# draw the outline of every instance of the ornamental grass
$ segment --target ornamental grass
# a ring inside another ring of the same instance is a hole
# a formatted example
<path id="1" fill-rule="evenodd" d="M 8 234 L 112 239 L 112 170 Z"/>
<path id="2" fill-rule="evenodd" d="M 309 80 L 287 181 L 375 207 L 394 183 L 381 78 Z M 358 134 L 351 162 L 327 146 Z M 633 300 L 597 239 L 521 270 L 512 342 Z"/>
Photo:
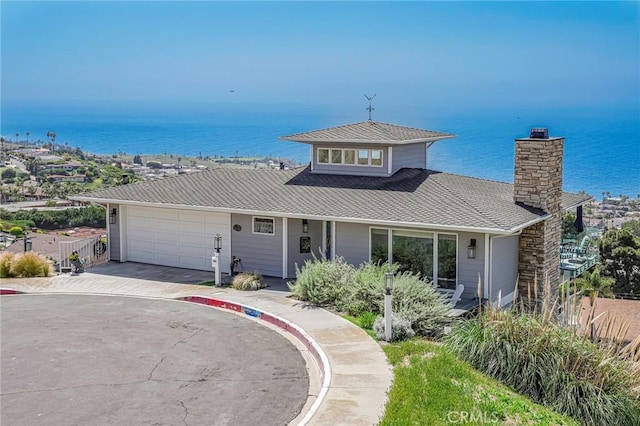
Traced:
<path id="1" fill-rule="evenodd" d="M 15 277 L 46 277 L 50 275 L 52 267 L 49 261 L 39 254 L 32 252 L 25 252 L 12 256 L 7 253 L 3 253 L 2 257 L 0 257 L 0 277 L 4 278 Z"/>
<path id="2" fill-rule="evenodd" d="M 494 308 L 489 305 L 475 320 L 462 323 L 454 327 L 446 340 L 448 346 L 459 356 L 481 371 L 495 378 L 534 400 L 558 412 L 571 416 L 586 425 L 640 425 L 640 336 L 627 346 L 621 342 L 627 329 L 624 324 L 617 323 L 612 319 L 605 319 L 599 327 L 597 336 L 602 336 L 595 342 L 572 327 L 561 324 L 557 319 L 558 305 L 547 298 L 540 304 L 529 308 L 522 303 L 509 309 Z M 591 325 L 597 318 L 588 318 L 587 323 Z"/>

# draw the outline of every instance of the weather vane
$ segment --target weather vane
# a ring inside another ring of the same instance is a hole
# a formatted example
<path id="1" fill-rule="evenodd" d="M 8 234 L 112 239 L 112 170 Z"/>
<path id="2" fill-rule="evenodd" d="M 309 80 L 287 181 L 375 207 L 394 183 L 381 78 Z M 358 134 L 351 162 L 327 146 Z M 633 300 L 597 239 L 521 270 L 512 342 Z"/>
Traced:
<path id="1" fill-rule="evenodd" d="M 365 98 L 369 101 L 369 106 L 365 109 L 369 111 L 369 116 L 368 120 L 371 121 L 371 112 L 376 109 L 372 107 L 372 102 L 373 100 L 376 96 L 376 94 L 372 95 L 374 96 L 369 96 L 365 94 Z"/>

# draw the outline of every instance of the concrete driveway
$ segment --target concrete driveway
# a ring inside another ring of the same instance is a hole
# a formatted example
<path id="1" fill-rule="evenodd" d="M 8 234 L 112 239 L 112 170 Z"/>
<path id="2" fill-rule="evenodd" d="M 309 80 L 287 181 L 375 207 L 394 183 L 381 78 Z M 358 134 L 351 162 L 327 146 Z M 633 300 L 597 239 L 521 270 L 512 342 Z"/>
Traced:
<path id="1" fill-rule="evenodd" d="M 181 425 L 283 425 L 295 418 L 307 400 L 309 383 L 305 362 L 294 345 L 278 333 L 246 318 L 202 306 L 175 301 L 115 296 L 75 295 L 17 295 L 1 299 L 1 364 L 0 420 L 2 425 Z"/>

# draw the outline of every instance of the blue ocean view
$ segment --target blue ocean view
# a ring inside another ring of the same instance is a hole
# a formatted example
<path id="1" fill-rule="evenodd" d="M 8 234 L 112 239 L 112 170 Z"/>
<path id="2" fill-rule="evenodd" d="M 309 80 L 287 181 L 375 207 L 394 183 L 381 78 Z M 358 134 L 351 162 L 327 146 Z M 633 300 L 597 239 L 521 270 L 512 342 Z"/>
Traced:
<path id="1" fill-rule="evenodd" d="M 289 158 L 303 164 L 309 162 L 309 146 L 277 140 L 279 136 L 367 120 L 367 112 L 362 108 L 331 108 L 290 106 L 198 105 L 143 106 L 139 105 L 10 105 L 3 102 L 0 132 L 7 139 L 14 140 L 17 132 L 21 141 L 29 131 L 29 140 L 47 140 L 46 134 L 49 130 L 57 134 L 56 143 L 64 144 L 97 154 L 125 153 L 130 154 L 173 154 L 181 156 L 265 156 Z M 597 109 L 499 110 L 468 110 L 416 109 L 385 111 L 383 105 L 376 105 L 373 120 L 456 134 L 457 138 L 437 142 L 429 151 L 428 168 L 436 170 L 507 182 L 513 182 L 514 139 L 527 136 L 531 127 L 547 127 L 551 136 L 565 136 L 564 189 L 573 192 L 582 190 L 600 199 L 603 191 L 635 197 L 640 193 L 640 113 L 637 109 L 615 110 L 608 108 Z"/>

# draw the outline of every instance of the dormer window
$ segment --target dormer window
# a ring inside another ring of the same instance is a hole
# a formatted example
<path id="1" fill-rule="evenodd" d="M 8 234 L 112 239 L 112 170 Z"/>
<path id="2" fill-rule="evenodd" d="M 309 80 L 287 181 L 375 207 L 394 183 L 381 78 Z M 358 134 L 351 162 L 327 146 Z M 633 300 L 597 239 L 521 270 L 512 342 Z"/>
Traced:
<path id="1" fill-rule="evenodd" d="M 331 149 L 331 163 L 334 164 L 342 164 L 342 149 Z"/>
<path id="2" fill-rule="evenodd" d="M 326 164 L 341 165 L 383 167 L 383 150 L 373 149 L 361 149 L 357 150 L 353 149 L 329 148 L 317 148 L 317 164 Z"/>

